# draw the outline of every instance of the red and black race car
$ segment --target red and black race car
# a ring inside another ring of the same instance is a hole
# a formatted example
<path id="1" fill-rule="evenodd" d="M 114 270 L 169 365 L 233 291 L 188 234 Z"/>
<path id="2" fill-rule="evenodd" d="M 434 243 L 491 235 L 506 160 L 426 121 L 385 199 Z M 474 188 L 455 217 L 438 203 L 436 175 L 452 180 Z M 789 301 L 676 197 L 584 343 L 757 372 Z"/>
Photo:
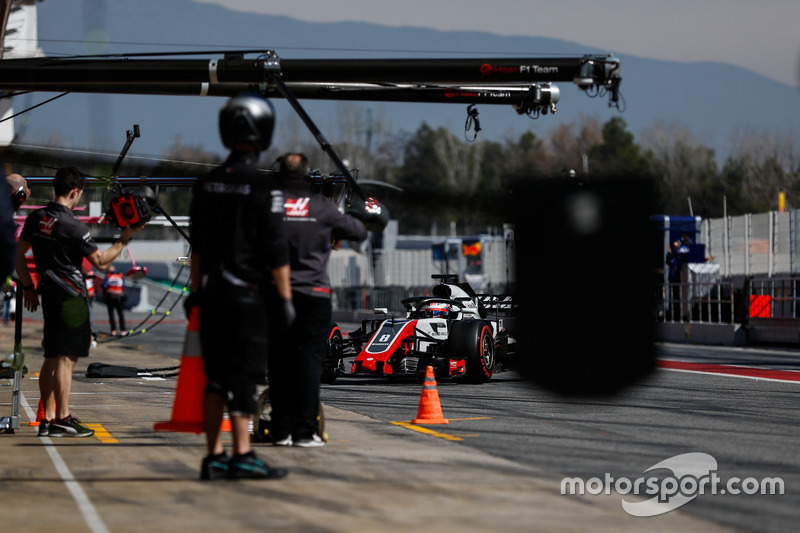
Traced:
<path id="1" fill-rule="evenodd" d="M 427 365 L 432 366 L 437 378 L 453 378 L 472 383 L 482 383 L 488 381 L 495 371 L 514 350 L 515 343 L 504 325 L 511 317 L 513 304 L 510 296 L 477 295 L 468 283 L 458 283 L 455 275 L 433 275 L 440 283 L 433 287 L 431 297 L 410 297 L 401 301 L 406 311 L 404 318 L 393 317 L 384 309 L 377 309 L 383 317 L 364 319 L 360 328 L 346 334 L 336 324 L 332 328 L 329 340 L 329 352 L 323 369 L 322 382 L 331 384 L 340 376 L 424 377 Z"/>

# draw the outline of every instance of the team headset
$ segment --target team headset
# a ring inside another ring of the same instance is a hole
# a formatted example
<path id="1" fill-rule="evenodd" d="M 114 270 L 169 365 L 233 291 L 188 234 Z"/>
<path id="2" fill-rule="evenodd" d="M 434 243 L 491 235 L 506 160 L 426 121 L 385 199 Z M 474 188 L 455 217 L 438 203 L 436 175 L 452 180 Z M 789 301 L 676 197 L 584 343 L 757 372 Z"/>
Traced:
<path id="1" fill-rule="evenodd" d="M 11 194 L 11 200 L 12 206 L 14 211 L 18 210 L 21 205 L 25 202 L 28 196 L 25 191 L 23 186 L 20 186 L 18 190 Z"/>

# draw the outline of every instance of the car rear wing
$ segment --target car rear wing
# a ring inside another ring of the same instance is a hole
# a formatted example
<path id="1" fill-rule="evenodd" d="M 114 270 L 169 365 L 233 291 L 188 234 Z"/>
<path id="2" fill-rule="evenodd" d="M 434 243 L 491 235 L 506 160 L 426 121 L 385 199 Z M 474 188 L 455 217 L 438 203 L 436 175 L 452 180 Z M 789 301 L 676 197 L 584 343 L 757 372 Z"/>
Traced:
<path id="1" fill-rule="evenodd" d="M 477 294 L 479 305 L 488 314 L 505 317 L 509 317 L 514 315 L 517 309 L 517 306 L 511 295 L 501 295 Z"/>

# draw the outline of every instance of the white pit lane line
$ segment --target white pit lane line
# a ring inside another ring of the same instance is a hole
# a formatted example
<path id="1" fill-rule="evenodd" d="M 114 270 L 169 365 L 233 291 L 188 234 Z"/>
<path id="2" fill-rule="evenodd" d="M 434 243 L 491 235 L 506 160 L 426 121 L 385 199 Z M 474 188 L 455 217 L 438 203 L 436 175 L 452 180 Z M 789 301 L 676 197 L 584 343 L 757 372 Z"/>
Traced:
<path id="1" fill-rule="evenodd" d="M 88 527 L 92 533 L 109 533 L 109 531 L 93 504 L 71 472 L 49 437 L 40 437 L 51 460 L 54 466 L 77 505 Z M 36 414 L 28 403 L 23 393 L 20 391 L 21 404 L 30 420 L 35 421 Z"/>

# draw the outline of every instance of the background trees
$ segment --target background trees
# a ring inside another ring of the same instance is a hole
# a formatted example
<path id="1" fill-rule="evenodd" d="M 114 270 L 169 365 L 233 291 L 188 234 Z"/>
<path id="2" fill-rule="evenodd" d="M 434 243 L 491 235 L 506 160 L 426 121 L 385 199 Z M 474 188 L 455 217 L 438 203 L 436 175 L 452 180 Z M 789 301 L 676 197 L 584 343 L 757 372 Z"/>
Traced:
<path id="1" fill-rule="evenodd" d="M 601 124 L 592 117 L 582 117 L 581 122 L 559 124 L 543 138 L 531 131 L 499 143 L 479 139 L 471 143 L 442 128 L 434 130 L 424 123 L 414 134 L 405 136 L 395 147 L 403 151 L 396 159 L 398 166 L 385 174 L 387 180 L 404 188 L 407 192 L 395 200 L 392 214 L 400 220 L 401 232 L 441 231 L 454 221 L 460 233 L 490 230 L 502 221 L 503 213 L 491 205 L 500 204 L 515 180 L 568 177 L 572 170 L 577 180 L 598 179 L 610 175 L 634 176 L 655 181 L 658 197 L 654 200 L 659 213 L 675 215 L 697 215 L 710 218 L 721 217 L 726 209 L 729 216 L 777 209 L 779 193 L 785 192 L 787 209 L 800 203 L 800 152 L 793 136 L 746 130 L 731 139 L 730 155 L 723 159 L 680 124 L 657 123 L 637 140 L 620 116 Z"/>
<path id="2" fill-rule="evenodd" d="M 470 143 L 457 129 L 433 128 L 424 122 L 414 133 L 394 132 L 381 117 L 371 117 L 354 104 L 342 104 L 336 124 L 325 131 L 335 131 L 335 148 L 353 169 L 359 169 L 359 179 L 382 181 L 403 188 L 403 193 L 371 186 L 364 187 L 388 205 L 402 232 L 450 234 L 452 226 L 459 235 L 496 230 L 511 218 L 503 207 L 515 180 L 567 178 L 572 170 L 577 180 L 598 179 L 611 175 L 627 175 L 655 181 L 658 197 L 654 200 L 659 214 L 721 217 L 726 208 L 731 216 L 777 209 L 779 192 L 785 192 L 787 209 L 800 204 L 800 148 L 792 135 L 771 132 L 742 130 L 729 139 L 728 155 L 723 158 L 681 124 L 656 123 L 637 139 L 621 116 L 602 123 L 593 116 L 582 116 L 578 121 L 559 123 L 542 136 L 533 130 L 495 142 L 480 137 Z M 268 162 L 283 151 L 300 148 L 309 154 L 313 167 L 329 173 L 335 171 L 325 155 L 299 122 L 288 125 L 288 136 L 277 135 L 275 147 L 261 162 Z"/>
<path id="3" fill-rule="evenodd" d="M 622 117 L 614 117 L 602 125 L 595 117 L 583 116 L 577 121 L 557 123 L 544 135 L 532 130 L 494 142 L 480 136 L 470 143 L 460 131 L 423 124 L 414 132 L 395 131 L 385 119 L 354 103 L 341 103 L 334 124 L 323 125 L 327 138 L 359 179 L 385 183 L 403 189 L 402 194 L 392 189 L 365 183 L 362 188 L 384 201 L 400 224 L 401 233 L 471 234 L 497 230 L 513 218 L 504 207 L 516 181 L 575 176 L 576 180 L 600 179 L 609 175 L 627 175 L 655 181 L 657 214 L 684 215 L 693 214 L 708 218 L 754 213 L 777 209 L 780 191 L 785 193 L 787 209 L 800 205 L 800 148 L 791 133 L 741 130 L 731 137 L 725 158 L 718 154 L 681 124 L 656 123 L 636 138 Z M 129 156 L 123 165 L 120 175 L 199 175 L 220 162 L 220 157 L 177 140 L 156 163 Z M 279 155 L 287 151 L 303 151 L 309 156 L 311 168 L 326 173 L 337 172 L 328 157 L 298 118 L 291 116 L 279 123 L 272 147 L 261 157 L 261 166 L 270 169 Z M 72 163 L 89 175 L 101 176 L 110 171 L 113 161 L 99 162 L 95 153 L 66 159 L 63 153 L 6 152 L 5 161 L 25 176 L 51 175 L 55 168 Z M 161 191 L 160 202 L 171 214 L 185 214 L 189 201 L 189 191 Z M 35 192 L 37 202 L 50 199 L 50 189 Z"/>

